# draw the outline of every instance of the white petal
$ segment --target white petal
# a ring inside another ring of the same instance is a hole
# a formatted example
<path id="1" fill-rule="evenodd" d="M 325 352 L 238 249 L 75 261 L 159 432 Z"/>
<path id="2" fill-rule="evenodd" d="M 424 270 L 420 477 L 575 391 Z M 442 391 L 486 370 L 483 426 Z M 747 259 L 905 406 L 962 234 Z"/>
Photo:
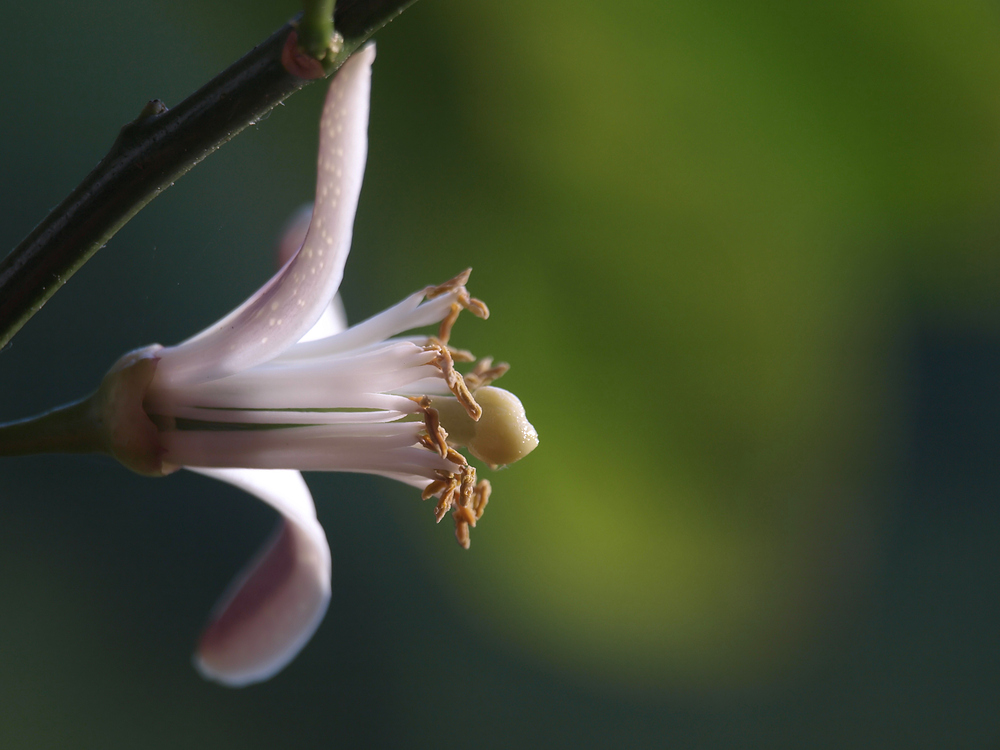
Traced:
<path id="1" fill-rule="evenodd" d="M 355 53 L 341 68 L 330 87 L 321 121 L 316 198 L 313 218 L 302 248 L 279 272 L 241 306 L 209 328 L 177 346 L 164 349 L 156 374 L 161 385 L 200 382 L 229 375 L 273 358 L 301 338 L 314 326 L 339 287 L 350 244 L 366 158 L 371 65 L 375 55 L 374 45 L 368 45 Z"/>
<path id="2" fill-rule="evenodd" d="M 279 239 L 277 253 L 278 268 L 282 267 L 295 256 L 303 244 L 312 219 L 313 204 L 309 203 L 297 210 L 286 224 Z M 299 341 L 308 341 L 328 337 L 341 332 L 347 328 L 346 312 L 339 294 L 333 298 L 316 323 Z"/>
<path id="3" fill-rule="evenodd" d="M 217 605 L 201 637 L 194 664 L 204 677 L 229 686 L 239 687 L 270 678 L 292 660 L 309 640 L 322 620 L 330 598 L 331 555 L 326 537 L 316 518 L 312 498 L 302 476 L 296 471 L 267 471 L 247 469 L 214 469 L 190 468 L 196 472 L 232 484 L 262 499 L 283 514 L 282 523 L 274 536 L 235 579 Z"/>
<path id="4" fill-rule="evenodd" d="M 344 331 L 347 327 L 347 321 L 346 312 L 341 298 L 338 293 L 326 307 L 318 321 L 306 333 L 298 342 L 305 342 L 329 337 Z"/>
<path id="5" fill-rule="evenodd" d="M 408 342 L 396 342 L 380 347 L 339 357 L 265 364 L 226 378 L 171 391 L 150 388 L 144 405 L 149 413 L 174 415 L 179 407 L 188 406 L 212 408 L 264 409 L 397 408 L 385 405 L 384 393 L 405 388 L 415 381 L 440 376 L 440 370 L 430 363 L 435 355 Z"/>
<path id="6" fill-rule="evenodd" d="M 282 353 L 281 359 L 303 359 L 330 355 L 368 346 L 407 331 L 440 322 L 447 316 L 455 299 L 455 294 L 446 294 L 421 304 L 425 294 L 421 291 L 414 294 L 384 311 L 333 336 L 300 343 Z"/>
<path id="7" fill-rule="evenodd" d="M 278 241 L 276 267 L 280 269 L 292 259 L 302 246 L 311 223 L 313 208 L 313 204 L 309 203 L 302 206 L 294 212 L 283 228 Z"/>
<path id="8" fill-rule="evenodd" d="M 289 469 L 372 473 L 389 472 L 420 475 L 433 479 L 437 478 L 436 471 L 453 471 L 456 465 L 436 453 L 418 445 L 419 436 L 424 424 L 419 422 L 386 423 L 343 425 L 339 424 L 255 430 L 220 431 L 216 430 L 176 430 L 164 432 L 161 441 L 166 462 L 189 467 L 238 467 L 258 469 Z"/>
<path id="9" fill-rule="evenodd" d="M 376 424 L 396 421 L 409 414 L 416 414 L 421 409 L 411 398 L 399 397 L 399 404 L 406 410 L 366 409 L 353 409 L 328 411 L 283 409 L 279 410 L 249 409 L 211 409 L 196 407 L 178 407 L 172 411 L 172 416 L 176 418 L 235 425 L 237 429 L 244 425 L 315 425 L 338 424 Z"/>

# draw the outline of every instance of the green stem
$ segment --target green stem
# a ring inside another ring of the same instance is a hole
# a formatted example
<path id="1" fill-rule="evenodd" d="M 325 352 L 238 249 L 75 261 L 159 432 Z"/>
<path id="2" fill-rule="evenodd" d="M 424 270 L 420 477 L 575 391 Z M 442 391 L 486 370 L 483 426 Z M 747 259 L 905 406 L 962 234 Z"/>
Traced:
<path id="1" fill-rule="evenodd" d="M 95 452 L 102 450 L 99 438 L 96 431 L 92 403 L 89 397 L 73 403 L 59 407 L 44 414 L 18 421 L 0 425 L 0 455 L 7 456 L 28 455 L 44 453 L 72 453 Z"/>
<path id="2" fill-rule="evenodd" d="M 168 109 L 159 102 L 150 102 L 135 121 L 125 125 L 107 155 L 71 194 L 53 210 L 0 264 L 0 347 L 4 346 L 65 282 L 138 211 L 200 161 L 296 91 L 312 82 L 292 74 L 282 65 L 282 51 L 294 25 L 288 24 L 174 108 Z M 345 41 L 342 49 L 322 66 L 329 74 L 338 68 L 356 48 L 416 0 L 341 0 L 336 7 L 334 22 Z"/>
<path id="3" fill-rule="evenodd" d="M 334 0 L 303 0 L 304 9 L 299 25 L 299 42 L 305 51 L 318 60 L 324 60 L 330 51 L 334 28 L 333 22 L 334 6 Z"/>

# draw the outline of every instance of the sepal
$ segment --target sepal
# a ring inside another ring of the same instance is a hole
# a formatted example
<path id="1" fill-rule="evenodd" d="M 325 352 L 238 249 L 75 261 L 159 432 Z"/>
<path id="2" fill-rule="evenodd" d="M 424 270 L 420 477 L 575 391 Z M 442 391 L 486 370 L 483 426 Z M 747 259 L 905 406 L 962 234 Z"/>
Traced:
<path id="1" fill-rule="evenodd" d="M 126 354 L 118 360 L 103 379 L 98 389 L 89 399 L 90 409 L 99 448 L 136 473 L 149 476 L 164 476 L 177 468 L 164 463 L 159 431 L 144 409 L 145 396 L 152 381 L 159 361 L 158 352 L 163 348 L 159 345 L 152 345 Z"/>

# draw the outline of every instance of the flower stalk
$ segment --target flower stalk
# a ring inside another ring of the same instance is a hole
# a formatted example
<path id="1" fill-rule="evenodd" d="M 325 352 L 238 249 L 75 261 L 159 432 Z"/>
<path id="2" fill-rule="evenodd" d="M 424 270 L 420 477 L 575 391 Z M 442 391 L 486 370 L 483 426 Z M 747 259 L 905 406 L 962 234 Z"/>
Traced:
<path id="1" fill-rule="evenodd" d="M 111 456 L 130 469 L 146 476 L 162 476 L 172 471 L 173 467 L 165 467 L 162 460 L 163 452 L 156 425 L 149 419 L 142 403 L 154 377 L 158 359 L 155 353 L 162 347 L 154 346 L 125 355 L 111 369 L 95 392 L 84 398 L 37 416 L 0 425 L 0 456 L 14 456 L 47 453 L 101 453 Z"/>
<path id="2" fill-rule="evenodd" d="M 336 53 L 332 46 L 334 31 L 333 21 L 334 5 L 334 0 L 303 0 L 303 13 L 298 25 L 299 42 L 304 50 L 315 59 L 322 61 L 332 52 Z"/>

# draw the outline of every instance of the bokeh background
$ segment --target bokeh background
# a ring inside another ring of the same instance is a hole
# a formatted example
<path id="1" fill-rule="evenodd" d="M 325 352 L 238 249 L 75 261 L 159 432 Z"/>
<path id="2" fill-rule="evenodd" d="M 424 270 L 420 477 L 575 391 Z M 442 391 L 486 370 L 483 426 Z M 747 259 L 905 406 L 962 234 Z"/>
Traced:
<path id="1" fill-rule="evenodd" d="M 1000 5 L 979 0 L 872 0 L 806 4 L 795 0 L 503 0 L 422 0 L 378 35 L 368 169 L 343 294 L 352 321 L 472 265 L 471 288 L 494 312 L 488 323 L 462 318 L 455 343 L 514 364 L 502 384 L 519 394 L 542 437 L 537 452 L 492 478 L 495 496 L 466 553 L 408 488 L 368 476 L 308 475 L 334 554 L 333 602 L 326 620 L 299 659 L 269 683 L 235 692 L 202 682 L 190 666 L 191 648 L 216 597 L 274 526 L 273 512 L 236 491 L 189 474 L 148 481 L 96 456 L 4 459 L 0 473 L 0 746 L 5 748 L 524 747 L 996 748 L 1000 739 L 1000 433 Z M 87 393 L 121 352 L 150 342 L 176 343 L 231 309 L 273 271 L 273 242 L 284 220 L 311 196 L 321 84 L 305 90 L 203 163 L 136 217 L 0 352 L 0 419 L 18 418 Z M 203 0 L 1 3 L 0 248 L 10 248 L 98 162 L 120 127 L 153 96 L 173 105 L 295 13 L 295 0 L 208 2 Z"/>

